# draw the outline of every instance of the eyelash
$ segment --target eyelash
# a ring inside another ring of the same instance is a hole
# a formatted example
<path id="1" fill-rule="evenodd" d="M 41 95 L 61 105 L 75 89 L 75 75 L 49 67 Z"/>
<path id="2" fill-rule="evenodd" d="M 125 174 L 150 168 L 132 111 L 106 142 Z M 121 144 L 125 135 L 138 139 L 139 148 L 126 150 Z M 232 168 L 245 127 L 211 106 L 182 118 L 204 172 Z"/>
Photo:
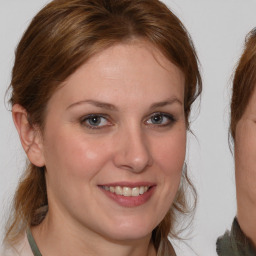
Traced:
<path id="1" fill-rule="evenodd" d="M 111 121 L 109 117 L 103 114 L 90 114 L 81 118 L 80 121 L 81 125 L 85 126 L 90 129 L 102 129 L 107 127 L 112 126 Z M 165 127 L 173 125 L 177 120 L 176 119 L 173 115 L 165 113 L 159 112 L 155 112 L 148 117 L 144 123 L 145 123 L 150 126 L 159 127 Z M 98 118 L 105 119 L 105 122 L 109 123 L 108 124 L 99 126 L 97 125 L 95 126 L 87 122 L 93 121 L 91 120 L 94 118 Z M 156 117 L 161 117 L 161 120 L 165 119 L 164 118 L 168 119 L 166 124 L 157 124 L 152 123 L 152 121 L 153 117 L 154 119 Z M 149 123 L 149 119 L 151 121 L 151 123 Z"/>
<path id="2" fill-rule="evenodd" d="M 165 127 L 173 125 L 177 120 L 176 119 L 172 114 L 169 114 L 160 112 L 156 112 L 156 113 L 151 114 L 149 118 L 146 120 L 151 120 L 152 122 L 152 118 L 157 117 L 161 117 L 163 121 L 164 118 L 168 119 L 167 122 L 168 123 L 162 124 L 157 124 L 151 123 L 148 125 L 160 127 Z"/>
<path id="3" fill-rule="evenodd" d="M 108 121 L 110 118 L 102 114 L 90 114 L 88 115 L 87 115 L 81 118 L 80 123 L 84 126 L 85 126 L 90 129 L 101 129 L 106 127 L 107 126 L 111 126 L 111 124 L 109 124 L 102 126 L 93 126 L 92 124 L 88 124 L 87 121 L 89 121 L 93 119 L 94 118 L 102 118 L 106 120 L 106 122 L 110 122 Z"/>

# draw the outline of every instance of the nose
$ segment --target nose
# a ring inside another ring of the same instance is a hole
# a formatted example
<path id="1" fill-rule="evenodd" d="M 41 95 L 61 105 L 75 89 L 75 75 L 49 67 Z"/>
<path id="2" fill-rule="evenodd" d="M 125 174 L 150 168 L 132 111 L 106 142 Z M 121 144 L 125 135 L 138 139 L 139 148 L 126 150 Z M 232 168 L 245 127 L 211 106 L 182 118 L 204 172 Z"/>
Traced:
<path id="1" fill-rule="evenodd" d="M 137 173 L 143 172 L 147 167 L 152 165 L 153 160 L 147 140 L 146 136 L 140 128 L 135 129 L 126 130 L 126 129 L 122 132 L 120 132 L 116 145 L 116 149 L 114 157 L 114 164 L 119 168 L 131 171 Z"/>

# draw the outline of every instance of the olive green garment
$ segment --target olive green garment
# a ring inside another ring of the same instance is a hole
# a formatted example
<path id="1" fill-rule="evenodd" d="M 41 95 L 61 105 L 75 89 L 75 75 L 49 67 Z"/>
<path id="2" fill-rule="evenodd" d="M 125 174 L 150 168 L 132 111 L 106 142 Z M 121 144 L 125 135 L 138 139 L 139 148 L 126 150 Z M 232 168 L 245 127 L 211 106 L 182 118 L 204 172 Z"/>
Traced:
<path id="1" fill-rule="evenodd" d="M 172 246 L 169 242 L 165 243 L 160 243 L 160 247 L 158 252 L 157 255 L 158 256 L 176 256 L 175 252 Z M 34 256 L 42 256 L 36 243 L 30 230 L 29 228 L 27 231 L 27 237 L 32 251 Z M 164 253 L 162 252 L 164 249 Z"/>
<path id="2" fill-rule="evenodd" d="M 42 256 L 34 239 L 30 230 L 29 228 L 27 231 L 27 237 L 32 251 L 34 256 Z"/>
<path id="3" fill-rule="evenodd" d="M 256 256 L 256 251 L 253 247 L 251 242 L 250 241 L 244 234 L 240 228 L 236 218 L 235 218 L 232 225 L 231 231 L 226 231 L 224 235 L 218 238 L 216 245 L 217 245 L 216 250 L 219 256 Z"/>

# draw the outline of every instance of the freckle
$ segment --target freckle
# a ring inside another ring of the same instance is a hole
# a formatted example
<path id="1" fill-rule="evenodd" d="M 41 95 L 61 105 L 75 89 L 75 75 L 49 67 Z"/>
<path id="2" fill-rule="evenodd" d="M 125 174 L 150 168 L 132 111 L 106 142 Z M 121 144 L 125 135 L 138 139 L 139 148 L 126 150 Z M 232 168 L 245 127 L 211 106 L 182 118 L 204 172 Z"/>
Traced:
<path id="1" fill-rule="evenodd" d="M 97 155 L 95 152 L 91 151 L 88 150 L 86 153 L 86 157 L 89 159 L 94 159 L 98 156 Z"/>

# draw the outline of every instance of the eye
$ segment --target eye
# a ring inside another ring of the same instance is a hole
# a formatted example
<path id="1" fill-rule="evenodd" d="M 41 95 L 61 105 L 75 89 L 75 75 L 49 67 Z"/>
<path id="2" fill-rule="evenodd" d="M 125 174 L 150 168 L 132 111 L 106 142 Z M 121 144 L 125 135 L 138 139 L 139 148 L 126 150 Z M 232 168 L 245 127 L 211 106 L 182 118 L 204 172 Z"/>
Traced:
<path id="1" fill-rule="evenodd" d="M 172 124 L 176 121 L 174 117 L 172 116 L 174 115 L 163 113 L 155 113 L 150 116 L 150 118 L 145 122 L 150 125 L 167 126 Z"/>
<path id="2" fill-rule="evenodd" d="M 110 124 L 110 123 L 107 119 L 107 118 L 101 115 L 95 114 L 91 114 L 82 118 L 80 122 L 81 122 L 81 124 L 88 127 L 88 128 L 95 129 L 103 128 L 103 127 L 111 125 Z"/>

